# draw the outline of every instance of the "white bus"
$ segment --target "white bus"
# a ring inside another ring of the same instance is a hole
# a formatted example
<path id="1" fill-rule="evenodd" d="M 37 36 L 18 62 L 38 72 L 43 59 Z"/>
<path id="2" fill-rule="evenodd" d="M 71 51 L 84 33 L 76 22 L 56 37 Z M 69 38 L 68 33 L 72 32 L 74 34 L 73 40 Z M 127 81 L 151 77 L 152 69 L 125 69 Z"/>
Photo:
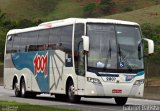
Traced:
<path id="1" fill-rule="evenodd" d="M 127 97 L 143 97 L 144 83 L 145 72 L 144 74 L 143 47 L 142 36 L 139 24 L 132 22 L 118 20 L 104 19 L 88 19 L 70 18 L 68 19 L 60 20 L 43 23 L 38 26 L 22 29 L 15 29 L 8 32 L 6 39 L 6 44 L 4 60 L 4 88 L 15 89 L 15 96 L 27 97 L 31 96 L 32 97 L 42 93 L 54 94 L 56 98 L 67 98 L 71 102 L 79 101 L 81 97 L 94 97 L 115 98 L 115 102 L 119 105 L 124 105 L 127 101 Z M 153 40 L 145 39 L 148 43 L 148 53 L 150 54 L 154 52 L 154 45 Z"/>

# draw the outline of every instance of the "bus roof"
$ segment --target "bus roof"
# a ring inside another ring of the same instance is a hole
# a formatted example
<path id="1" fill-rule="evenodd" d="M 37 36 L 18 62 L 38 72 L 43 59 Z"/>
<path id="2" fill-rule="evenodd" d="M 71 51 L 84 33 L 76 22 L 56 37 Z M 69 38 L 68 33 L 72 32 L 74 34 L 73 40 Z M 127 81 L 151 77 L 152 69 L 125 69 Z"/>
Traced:
<path id="1" fill-rule="evenodd" d="M 126 21 L 119 20 L 109 19 L 92 18 L 86 18 L 88 19 L 80 18 L 67 18 L 69 19 L 58 20 L 47 22 L 42 23 L 37 26 L 33 27 L 26 28 L 22 29 L 13 29 L 8 32 L 7 35 L 9 35 L 21 33 L 33 31 L 38 30 L 47 29 L 56 27 L 61 26 L 68 25 L 76 23 L 88 23 L 86 22 L 93 23 L 106 23 L 117 24 L 130 25 L 134 25 L 138 26 L 140 25 L 134 22 Z"/>

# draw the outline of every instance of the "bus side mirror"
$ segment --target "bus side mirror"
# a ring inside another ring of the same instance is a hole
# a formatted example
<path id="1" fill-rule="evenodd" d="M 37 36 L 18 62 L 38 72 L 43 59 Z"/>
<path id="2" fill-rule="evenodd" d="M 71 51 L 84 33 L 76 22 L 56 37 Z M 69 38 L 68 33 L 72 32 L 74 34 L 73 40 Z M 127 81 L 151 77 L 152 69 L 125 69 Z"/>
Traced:
<path id="1" fill-rule="evenodd" d="M 87 51 L 88 53 L 89 49 L 89 37 L 87 36 L 82 36 L 83 42 L 83 47 L 84 51 Z"/>
<path id="2" fill-rule="evenodd" d="M 147 43 L 148 41 L 148 53 L 149 55 L 154 53 L 154 44 L 153 40 L 145 38 L 143 38 Z"/>

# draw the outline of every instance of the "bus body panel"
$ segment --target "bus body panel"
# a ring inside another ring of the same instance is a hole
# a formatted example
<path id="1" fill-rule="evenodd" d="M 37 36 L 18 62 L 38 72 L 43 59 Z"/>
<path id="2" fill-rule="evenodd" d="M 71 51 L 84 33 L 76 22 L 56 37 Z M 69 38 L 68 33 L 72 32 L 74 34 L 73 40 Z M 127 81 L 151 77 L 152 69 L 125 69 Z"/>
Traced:
<path id="1" fill-rule="evenodd" d="M 71 77 L 74 81 L 75 79 L 75 87 L 76 85 L 76 77 L 73 66 L 71 67 L 66 67 L 66 66 L 65 62 L 67 58 L 66 59 L 67 54 L 65 52 L 58 50 L 54 51 L 50 51 L 51 55 L 50 53 L 49 74 L 49 76 L 50 80 L 49 78 L 50 89 L 50 93 L 54 93 L 58 94 L 56 93 L 62 94 L 66 94 L 66 82 L 69 77 Z"/>
<path id="2" fill-rule="evenodd" d="M 114 97 L 118 96 L 127 97 L 142 97 L 143 95 L 144 87 L 144 83 L 143 83 L 139 86 L 133 84 L 137 81 L 135 80 L 143 80 L 144 78 L 144 71 L 142 71 L 136 74 L 120 74 L 116 73 L 120 76 L 118 78 L 117 76 L 115 80 L 111 80 L 105 81 L 102 79 L 108 79 L 108 77 L 107 76 L 101 77 L 97 76 L 95 73 L 87 72 L 86 77 L 89 77 L 99 79 L 101 82 L 101 84 L 92 83 L 92 82 L 86 80 L 85 92 L 85 96 L 105 96 L 109 97 L 107 96 Z M 128 75 L 133 75 L 133 77 L 128 81 L 127 79 Z"/>
<path id="3" fill-rule="evenodd" d="M 52 92 L 56 91 L 60 93 L 62 93 L 63 89 L 62 91 L 61 88 L 64 89 L 64 88 L 60 86 L 63 86 L 63 79 L 64 65 L 65 65 L 64 62 L 65 56 L 64 52 L 58 51 L 50 51 L 50 62 L 49 60 L 50 64 L 49 67 L 49 71 L 50 77 L 49 75 L 50 81 L 50 90 L 51 92 L 54 91 Z M 58 52 L 58 56 L 57 54 Z"/>
<path id="4" fill-rule="evenodd" d="M 4 79 L 4 87 L 10 89 L 12 89 L 12 84 L 14 76 L 13 72 L 12 74 L 12 70 L 11 66 L 13 66 L 11 59 L 11 54 L 6 54 L 4 60 L 5 61 L 4 64 L 4 77 L 3 75 Z"/>
<path id="5" fill-rule="evenodd" d="M 68 77 L 72 77 L 76 87 L 77 85 L 77 81 L 75 71 L 73 67 L 65 67 L 65 63 L 64 65 L 65 59 L 65 53 L 61 51 L 47 51 L 43 52 L 38 52 L 24 53 L 18 53 L 11 55 L 11 58 L 9 59 L 14 61 L 9 61 L 13 64 L 12 68 L 5 68 L 4 73 L 5 71 L 4 79 L 6 89 L 7 88 L 12 89 L 13 81 L 14 76 L 16 76 L 18 80 L 18 84 L 20 87 L 20 80 L 22 76 L 24 77 L 26 84 L 26 90 L 29 91 L 39 92 L 48 93 L 57 93 L 64 94 L 66 93 L 65 88 L 66 90 L 66 82 Z M 47 54 L 49 54 L 48 61 L 48 68 L 47 66 L 48 72 L 48 76 L 45 77 L 45 74 L 43 73 L 39 70 L 36 71 L 39 73 L 35 74 L 34 73 L 36 66 L 34 66 L 34 61 L 38 55 L 39 58 L 39 55 L 44 56 Z M 46 84 L 44 87 L 43 84 L 46 83 Z M 53 53 L 58 53 L 58 55 L 56 54 Z M 26 63 L 25 64 L 25 65 L 22 64 Z M 47 79 L 47 80 L 44 79 L 48 78 Z M 45 89 L 42 88 L 46 87 L 45 88 Z"/>

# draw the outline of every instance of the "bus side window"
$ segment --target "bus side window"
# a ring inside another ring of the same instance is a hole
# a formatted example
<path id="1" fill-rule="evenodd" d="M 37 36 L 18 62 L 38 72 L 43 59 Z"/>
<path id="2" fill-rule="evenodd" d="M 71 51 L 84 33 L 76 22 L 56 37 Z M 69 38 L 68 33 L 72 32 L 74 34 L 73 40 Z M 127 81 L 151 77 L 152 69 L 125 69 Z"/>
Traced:
<path id="1" fill-rule="evenodd" d="M 59 46 L 60 50 L 64 51 L 66 55 L 65 58 L 65 66 L 68 67 L 72 67 L 73 65 L 72 50 L 72 39 L 73 25 L 67 25 L 69 26 L 65 26 L 61 27 L 60 36 L 61 39 L 60 40 Z"/>
<path id="2" fill-rule="evenodd" d="M 20 47 L 19 48 L 20 52 L 27 52 L 28 50 L 28 46 L 27 48 L 28 44 L 28 38 L 27 33 L 23 33 L 21 34 L 20 43 Z"/>
<path id="3" fill-rule="evenodd" d="M 36 31 L 34 32 L 28 32 L 28 42 L 29 46 L 28 47 L 28 51 L 37 51 L 38 50 L 37 46 L 38 38 L 38 32 Z"/>
<path id="4" fill-rule="evenodd" d="M 61 27 L 61 36 L 60 34 L 61 40 L 60 38 L 61 41 L 60 42 L 62 45 L 64 51 L 68 51 L 71 52 L 72 48 L 72 33 L 73 27 L 74 26 L 71 25 L 67 26 Z"/>
<path id="5" fill-rule="evenodd" d="M 54 29 L 50 29 L 49 42 L 49 43 L 48 49 L 51 50 L 56 50 L 59 46 L 56 45 L 59 43 L 60 43 L 60 30 L 61 32 L 60 28 L 52 28 Z"/>
<path id="6" fill-rule="evenodd" d="M 7 38 L 6 51 L 6 53 L 11 53 L 12 51 L 13 38 L 12 35 L 8 36 Z"/>
<path id="7" fill-rule="evenodd" d="M 13 39 L 13 43 L 12 52 L 14 53 L 19 52 L 20 42 L 20 34 L 15 34 Z"/>
<path id="8" fill-rule="evenodd" d="M 43 51 L 48 49 L 49 36 L 49 32 L 50 33 L 48 29 L 46 30 L 42 30 L 38 31 L 38 41 L 37 48 L 38 46 L 38 51 Z"/>

